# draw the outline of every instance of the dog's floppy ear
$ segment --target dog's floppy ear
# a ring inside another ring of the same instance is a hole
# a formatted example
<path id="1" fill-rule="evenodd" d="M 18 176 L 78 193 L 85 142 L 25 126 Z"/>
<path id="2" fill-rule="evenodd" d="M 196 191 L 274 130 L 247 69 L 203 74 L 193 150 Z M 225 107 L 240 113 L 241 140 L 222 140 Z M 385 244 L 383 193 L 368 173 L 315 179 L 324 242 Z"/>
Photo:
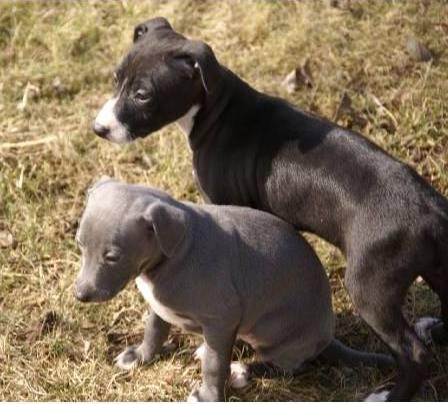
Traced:
<path id="1" fill-rule="evenodd" d="M 145 223 L 151 227 L 159 244 L 161 251 L 168 257 L 172 257 L 185 238 L 187 226 L 187 212 L 179 207 L 168 203 L 158 201 L 152 204 L 144 211 L 143 218 Z"/>
<path id="2" fill-rule="evenodd" d="M 135 42 L 148 32 L 152 32 L 163 29 L 168 29 L 172 30 L 172 27 L 166 19 L 162 17 L 157 17 L 146 21 L 136 26 L 134 30 L 133 41 Z"/>
<path id="3" fill-rule="evenodd" d="M 191 61 L 194 69 L 198 71 L 203 86 L 206 92 L 209 93 L 213 92 L 215 85 L 219 79 L 219 64 L 210 46 L 201 41 L 187 40 L 182 48 L 182 55 L 179 56 L 188 57 Z"/>

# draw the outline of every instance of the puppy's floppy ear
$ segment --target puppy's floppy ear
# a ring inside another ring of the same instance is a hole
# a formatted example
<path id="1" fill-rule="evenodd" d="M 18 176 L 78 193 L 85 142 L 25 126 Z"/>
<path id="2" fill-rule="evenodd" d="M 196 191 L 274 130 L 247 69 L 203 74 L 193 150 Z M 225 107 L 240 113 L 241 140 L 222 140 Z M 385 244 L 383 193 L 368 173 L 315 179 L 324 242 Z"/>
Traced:
<path id="1" fill-rule="evenodd" d="M 134 30 L 133 41 L 134 43 L 138 40 L 144 35 L 149 32 L 154 32 L 158 30 L 167 29 L 172 30 L 172 27 L 166 19 L 162 17 L 157 17 L 146 21 L 136 26 Z"/>
<path id="2" fill-rule="evenodd" d="M 180 246 L 185 238 L 187 226 L 187 212 L 179 207 L 171 204 L 158 201 L 152 204 L 144 211 L 143 218 L 147 225 L 151 226 L 156 238 L 163 253 L 168 257 L 172 257 Z"/>
<path id="3" fill-rule="evenodd" d="M 219 64 L 210 46 L 201 41 L 187 40 L 182 48 L 181 54 L 176 57 L 182 57 L 189 58 L 193 67 L 199 74 L 203 87 L 207 93 L 211 93 L 219 79 Z"/>

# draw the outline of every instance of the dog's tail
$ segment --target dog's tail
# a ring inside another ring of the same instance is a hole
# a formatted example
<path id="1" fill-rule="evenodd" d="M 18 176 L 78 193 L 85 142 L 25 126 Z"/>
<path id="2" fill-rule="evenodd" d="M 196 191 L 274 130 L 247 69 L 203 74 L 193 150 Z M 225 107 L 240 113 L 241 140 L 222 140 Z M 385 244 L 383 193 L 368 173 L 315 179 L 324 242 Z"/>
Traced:
<path id="1" fill-rule="evenodd" d="M 396 365 L 396 363 L 392 356 L 384 354 L 360 351 L 350 348 L 337 339 L 333 339 L 331 343 L 322 351 L 318 358 L 332 364 L 341 364 L 348 367 L 358 367 L 362 366 L 382 368 L 388 368 Z"/>
<path id="2" fill-rule="evenodd" d="M 360 351 L 350 348 L 337 339 L 333 339 L 330 343 L 318 356 L 316 360 L 328 363 L 332 365 L 342 365 L 348 367 L 359 367 L 364 366 L 384 369 L 396 366 L 396 362 L 392 356 L 384 354 Z M 306 372 L 309 367 L 310 362 L 306 362 L 298 368 L 288 372 L 281 369 L 272 364 L 265 362 L 261 362 L 255 361 L 247 365 L 248 371 L 251 376 L 270 378 L 282 376 L 286 375 L 293 376 Z"/>

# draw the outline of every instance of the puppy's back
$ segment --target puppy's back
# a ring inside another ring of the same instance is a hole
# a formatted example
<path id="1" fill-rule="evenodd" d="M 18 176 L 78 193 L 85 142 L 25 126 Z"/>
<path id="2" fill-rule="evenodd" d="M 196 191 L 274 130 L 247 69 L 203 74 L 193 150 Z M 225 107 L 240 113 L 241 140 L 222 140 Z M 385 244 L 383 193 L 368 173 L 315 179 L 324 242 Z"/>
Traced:
<path id="1" fill-rule="evenodd" d="M 304 238 L 291 225 L 268 213 L 244 207 L 207 205 L 191 205 L 200 210 L 209 214 L 220 226 L 233 227 L 232 237 L 235 237 L 239 255 L 239 268 L 235 269 L 234 278 L 238 279 L 237 286 L 240 294 L 245 295 L 248 306 L 248 312 L 255 312 L 266 309 L 263 305 L 274 306 L 311 307 L 305 311 L 309 317 L 309 322 L 313 324 L 316 314 L 322 319 L 323 328 L 333 328 L 333 315 L 331 307 L 331 293 L 329 283 L 322 264 L 312 248 Z M 302 323 L 307 323 L 302 312 Z"/>

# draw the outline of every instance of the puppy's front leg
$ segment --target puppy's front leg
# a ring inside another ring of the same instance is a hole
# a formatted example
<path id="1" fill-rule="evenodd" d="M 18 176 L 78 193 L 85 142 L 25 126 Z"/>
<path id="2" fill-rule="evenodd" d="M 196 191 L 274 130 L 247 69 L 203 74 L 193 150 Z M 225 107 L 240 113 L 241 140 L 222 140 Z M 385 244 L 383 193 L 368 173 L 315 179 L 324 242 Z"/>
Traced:
<path id="1" fill-rule="evenodd" d="M 131 346 L 121 353 L 115 358 L 116 364 L 119 368 L 126 370 L 132 369 L 140 364 L 146 363 L 154 359 L 156 355 L 162 351 L 163 345 L 168 336 L 170 328 L 170 324 L 161 319 L 154 311 L 151 311 L 146 321 L 144 334 L 144 338 L 141 344 L 137 346 Z"/>
<path id="2" fill-rule="evenodd" d="M 235 340 L 235 331 L 222 330 L 204 331 L 204 347 L 205 349 L 203 357 L 201 358 L 202 372 L 202 383 L 200 387 L 192 392 L 188 399 L 189 402 L 202 401 L 224 401 L 224 387 L 229 374 L 232 350 Z"/>

